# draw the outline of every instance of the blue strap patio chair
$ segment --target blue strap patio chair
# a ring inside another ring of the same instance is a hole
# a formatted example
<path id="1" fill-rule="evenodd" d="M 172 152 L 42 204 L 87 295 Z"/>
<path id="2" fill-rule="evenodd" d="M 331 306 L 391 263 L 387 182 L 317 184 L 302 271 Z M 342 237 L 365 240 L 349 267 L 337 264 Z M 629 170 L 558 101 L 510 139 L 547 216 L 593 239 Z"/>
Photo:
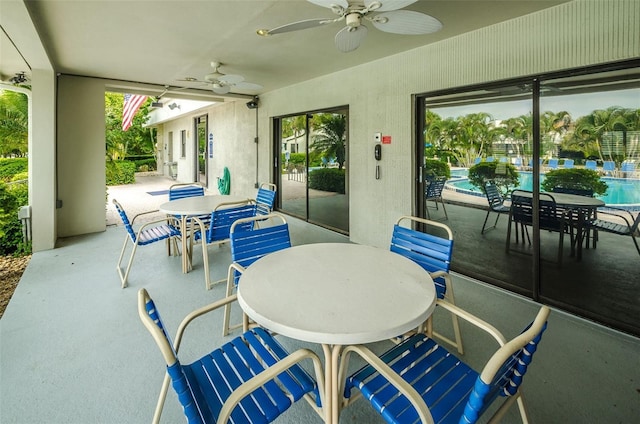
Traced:
<path id="1" fill-rule="evenodd" d="M 205 194 L 204 186 L 199 183 L 177 183 L 170 186 L 168 194 L 169 201 L 190 197 L 204 196 Z M 200 220 L 207 226 L 209 218 L 207 214 L 203 216 L 199 216 Z M 181 222 L 181 216 L 176 215 L 176 225 L 178 229 Z M 190 225 L 191 223 L 191 218 L 190 217 L 185 221 Z"/>
<path id="2" fill-rule="evenodd" d="M 629 178 L 634 176 L 636 169 L 636 163 L 628 160 L 621 163 L 620 171 L 621 177 L 625 178 Z"/>
<path id="3" fill-rule="evenodd" d="M 255 261 L 270 253 L 291 247 L 290 233 L 288 224 L 284 216 L 278 213 L 272 213 L 262 217 L 258 216 L 240 219 L 234 222 L 230 230 L 231 259 L 232 263 L 228 269 L 226 296 L 230 296 L 237 287 L 242 272 Z M 230 324 L 231 305 L 226 305 L 223 324 L 223 336 L 227 335 L 229 331 L 243 326 L 245 332 L 249 326 L 248 318 L 243 314 L 243 324 L 234 325 Z M 265 217 L 271 225 L 258 228 L 253 224 Z"/>
<path id="4" fill-rule="evenodd" d="M 138 314 L 143 324 L 152 336 L 160 350 L 166 364 L 166 372 L 153 420 L 156 424 L 160 420 L 170 382 L 171 382 L 189 424 L 222 423 L 268 423 L 273 421 L 297 401 L 304 398 L 320 413 L 321 399 L 324 395 L 322 365 L 317 355 L 308 349 L 302 349 L 290 353 L 271 335 L 262 328 L 255 328 L 217 348 L 189 364 L 183 364 L 177 356 L 184 331 L 193 320 L 218 309 L 237 299 L 235 295 L 195 310 L 184 318 L 172 343 L 154 302 L 144 288 L 138 291 Z M 316 380 L 299 364 L 307 360 L 312 363 Z"/>
<path id="5" fill-rule="evenodd" d="M 138 246 L 142 246 L 149 245 L 162 240 L 167 240 L 168 254 L 171 255 L 171 244 L 173 244 L 174 252 L 178 251 L 176 239 L 180 237 L 180 232 L 175 225 L 175 221 L 167 222 L 167 218 L 159 219 L 144 223 L 135 231 L 134 224 L 137 218 L 149 214 L 156 213 L 156 210 L 138 214 L 130 221 L 126 213 L 120 203 L 114 198 L 113 203 L 123 223 L 126 230 L 126 234 L 116 267 L 121 281 L 121 287 L 124 288 L 128 286 L 128 278 L 136 251 Z M 125 271 L 122 270 L 121 265 L 128 243 L 132 243 L 132 251 Z"/>
<path id="6" fill-rule="evenodd" d="M 475 165 L 479 164 L 482 160 L 482 158 L 481 157 L 477 157 L 474 159 L 474 163 L 473 161 L 474 165 Z"/>
<path id="7" fill-rule="evenodd" d="M 598 210 L 597 213 L 601 218 L 592 217 L 594 218 L 587 221 L 584 230 L 588 246 L 588 240 L 589 232 L 593 230 L 593 247 L 596 247 L 599 231 L 626 236 L 630 236 L 639 254 L 640 254 L 640 247 L 636 237 L 640 237 L 640 213 L 635 216 L 629 211 L 624 209 L 606 206 L 607 210 Z"/>
<path id="8" fill-rule="evenodd" d="M 603 172 L 607 175 L 613 176 L 615 173 L 616 168 L 615 163 L 614 161 L 604 161 L 603 164 Z"/>
<path id="9" fill-rule="evenodd" d="M 351 354 L 355 353 L 367 362 L 365 366 L 347 378 L 345 384 L 345 398 L 350 399 L 352 390 L 358 389 L 387 423 L 476 423 L 487 410 L 496 411 L 488 422 L 499 422 L 510 406 L 517 402 L 523 424 L 529 422 L 528 414 L 519 388 L 547 325 L 548 307 L 542 306 L 533 322 L 519 335 L 507 342 L 500 332 L 488 323 L 444 301 L 438 301 L 451 311 L 494 337 L 500 346 L 485 365 L 480 373 L 424 334 L 416 334 L 379 356 L 364 346 L 349 346 L 343 351 L 340 375 L 345 375 L 344 370 Z M 499 405 L 496 409 L 490 407 L 494 404 Z"/>
<path id="10" fill-rule="evenodd" d="M 495 160 L 496 159 L 492 156 L 488 156 L 486 159 L 486 162 L 494 162 Z"/>
<path id="11" fill-rule="evenodd" d="M 563 165 L 565 169 L 572 169 L 574 166 L 574 160 L 572 159 L 565 159 Z"/>
<path id="12" fill-rule="evenodd" d="M 574 246 L 573 233 L 571 232 L 565 211 L 557 207 L 555 200 L 552 195 L 545 193 L 539 193 L 539 229 L 560 233 L 559 235 L 557 262 L 561 265 L 563 254 L 563 242 L 565 233 L 570 233 L 572 253 Z M 516 243 L 519 243 L 518 230 L 519 225 L 523 244 L 525 232 L 530 245 L 531 242 L 527 228 L 533 226 L 534 209 L 533 206 L 533 192 L 522 190 L 514 190 L 511 194 L 511 204 L 509 214 L 509 224 L 507 229 L 506 252 L 509 253 L 511 249 L 511 239 L 512 223 L 515 228 L 516 239 Z"/>
<path id="13" fill-rule="evenodd" d="M 267 215 L 272 212 L 274 207 L 277 190 L 277 185 L 270 183 L 261 183 L 258 189 L 256 197 L 257 215 Z"/>
<path id="14" fill-rule="evenodd" d="M 425 208 L 428 218 L 431 220 L 429 210 L 430 206 L 426 203 L 429 201 L 433 201 L 435 205 L 435 209 L 438 210 L 438 202 L 440 202 L 442 206 L 445 215 L 445 219 L 449 220 L 442 196 L 442 192 L 443 192 L 446 181 L 446 177 L 435 177 L 433 178 L 427 178 L 425 182 L 426 183 L 425 192 Z"/>
<path id="15" fill-rule="evenodd" d="M 558 164 L 559 162 L 557 158 L 552 158 L 548 160 L 547 168 L 553 170 L 558 169 Z"/>
<path id="16" fill-rule="evenodd" d="M 453 249 L 453 234 L 449 227 L 441 223 L 411 216 L 401 216 L 394 226 L 390 246 L 390 251 L 400 254 L 417 263 L 429 273 L 435 284 L 437 298 L 448 300 L 450 304 L 455 304 L 453 289 L 449 273 Z M 430 319 L 427 323 L 429 332 L 455 347 L 462 354 L 463 350 L 461 334 L 457 317 L 453 315 L 452 319 L 455 341 L 450 339 L 439 333 L 433 331 Z M 407 224 L 414 226 L 422 226 L 422 231 L 406 227 Z"/>
<path id="17" fill-rule="evenodd" d="M 178 183 L 170 186 L 168 195 L 170 201 L 178 199 L 187 197 L 204 196 L 205 194 L 204 187 L 198 183 Z"/>
<path id="18" fill-rule="evenodd" d="M 481 232 L 483 234 L 490 229 L 496 228 L 498 220 L 501 214 L 509 212 L 510 206 L 506 204 L 506 199 L 504 199 L 497 186 L 492 182 L 488 181 L 485 185 L 485 194 L 488 202 L 489 208 L 487 211 Z M 493 226 L 487 228 L 486 225 L 491 212 L 496 212 L 496 218 Z"/>
<path id="19" fill-rule="evenodd" d="M 519 169 L 521 169 L 523 166 L 523 161 L 521 157 L 515 157 L 513 165 Z"/>
<path id="20" fill-rule="evenodd" d="M 585 169 L 596 171 L 597 169 L 597 162 L 594 160 L 587 160 L 585 163 Z"/>
<path id="21" fill-rule="evenodd" d="M 199 218 L 193 218 L 200 229 L 205 228 L 205 238 L 202 237 L 202 230 L 196 230 L 193 235 L 194 242 L 202 239 L 203 256 L 205 265 L 205 271 L 206 289 L 209 290 L 214 284 L 225 281 L 224 279 L 213 282 L 210 281 L 208 275 L 208 246 L 213 244 L 219 245 L 229 241 L 231 227 L 236 220 L 256 216 L 256 205 L 253 200 L 248 199 L 240 202 L 227 202 L 218 204 L 210 216 L 208 228 L 203 224 Z M 251 229 L 252 223 L 247 224 Z"/>

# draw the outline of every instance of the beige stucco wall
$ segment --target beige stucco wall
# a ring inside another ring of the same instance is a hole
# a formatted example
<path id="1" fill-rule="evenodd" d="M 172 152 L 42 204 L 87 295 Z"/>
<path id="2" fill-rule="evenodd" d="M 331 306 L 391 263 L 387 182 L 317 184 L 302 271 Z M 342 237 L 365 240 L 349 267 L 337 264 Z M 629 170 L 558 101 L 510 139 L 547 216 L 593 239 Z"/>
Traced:
<path id="1" fill-rule="evenodd" d="M 58 237 L 65 237 L 102 231 L 106 229 L 105 212 L 106 197 L 105 168 L 105 108 L 104 104 L 105 82 L 97 79 L 68 76 L 58 77 L 57 156 L 58 199 L 63 204 L 57 211 Z"/>
<path id="2" fill-rule="evenodd" d="M 412 94 L 439 89 L 640 57 L 640 3 L 636 0 L 579 0 L 508 22 L 330 75 L 260 95 L 258 181 L 270 181 L 272 149 L 270 117 L 348 104 L 350 121 L 349 171 L 351 239 L 356 242 L 380 246 L 387 246 L 392 223 L 399 215 L 412 213 L 414 168 L 412 161 L 413 143 Z M 58 197 L 64 205 L 58 211 L 58 236 L 65 236 L 104 230 L 104 81 L 64 76 L 59 79 L 58 96 Z M 214 134 L 214 155 L 209 168 L 213 186 L 225 165 L 230 168 L 233 194 L 251 194 L 256 179 L 255 128 L 255 111 L 247 109 L 243 100 L 209 108 L 209 128 Z M 392 137 L 392 144 L 384 145 L 381 180 L 374 179 L 373 135 L 376 131 Z M 193 131 L 191 116 L 174 124 Z M 174 146 L 179 147 L 179 130 L 174 135 Z"/>

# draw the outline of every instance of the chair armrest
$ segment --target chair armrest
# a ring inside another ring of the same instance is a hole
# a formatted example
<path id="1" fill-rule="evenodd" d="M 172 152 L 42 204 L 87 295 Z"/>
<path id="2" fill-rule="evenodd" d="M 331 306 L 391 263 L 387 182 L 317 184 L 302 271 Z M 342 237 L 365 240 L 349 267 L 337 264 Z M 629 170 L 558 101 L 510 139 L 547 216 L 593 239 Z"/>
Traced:
<path id="1" fill-rule="evenodd" d="M 436 304 L 477 327 L 483 330 L 494 338 L 500 346 L 504 346 L 507 342 L 501 332 L 492 325 L 470 313 L 444 300 L 437 299 Z"/>
<path id="2" fill-rule="evenodd" d="M 312 360 L 318 387 L 318 391 L 321 401 L 321 405 L 326 405 L 324 398 L 324 378 L 321 361 L 315 353 L 308 349 L 299 349 L 258 374 L 239 386 L 229 397 L 224 403 L 217 419 L 217 423 L 226 423 L 230 422 L 230 416 L 235 407 L 248 395 L 275 377 L 303 360 L 308 359 Z"/>
<path id="3" fill-rule="evenodd" d="M 413 387 L 394 371 L 375 354 L 366 347 L 361 345 L 356 345 L 352 346 L 347 346 L 343 351 L 342 355 L 344 359 L 341 361 L 348 364 L 348 357 L 352 352 L 357 354 L 392 384 L 401 393 L 406 397 L 417 411 L 421 423 L 426 424 L 432 424 L 434 421 L 429 409 L 420 395 Z"/>
<path id="4" fill-rule="evenodd" d="M 134 222 L 138 217 L 150 214 L 159 212 L 159 210 L 157 209 L 155 210 L 153 210 L 140 213 L 135 215 L 131 221 L 132 226 Z"/>
<path id="5" fill-rule="evenodd" d="M 219 300 L 210 304 L 197 309 L 188 314 L 182 321 L 179 326 L 176 335 L 174 342 L 174 348 L 175 352 L 178 352 L 182 337 L 187 326 L 195 319 L 208 313 L 220 308 L 237 300 L 237 293 L 227 297 Z"/>
<path id="6" fill-rule="evenodd" d="M 596 213 L 617 217 L 625 221 L 625 222 L 630 228 L 635 220 L 633 215 L 630 211 L 620 208 L 605 206 L 608 208 L 619 212 L 621 213 L 616 213 L 602 210 L 598 209 Z M 629 219 L 624 215 L 629 214 Z"/>

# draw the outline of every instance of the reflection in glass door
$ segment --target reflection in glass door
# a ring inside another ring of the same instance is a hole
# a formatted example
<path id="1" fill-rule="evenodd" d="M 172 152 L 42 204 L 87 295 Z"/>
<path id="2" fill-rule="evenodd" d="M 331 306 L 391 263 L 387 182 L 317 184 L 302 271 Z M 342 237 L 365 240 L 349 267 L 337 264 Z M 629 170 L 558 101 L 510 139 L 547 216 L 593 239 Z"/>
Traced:
<path id="1" fill-rule="evenodd" d="M 630 235 L 590 229 L 589 222 L 599 223 L 609 229 L 616 224 L 626 228 L 624 217 L 630 225 L 637 219 L 640 207 L 640 68 L 614 64 L 595 70 L 576 70 L 531 79 L 499 83 L 425 96 L 417 105 L 418 119 L 416 156 L 418 177 L 416 211 L 425 217 L 428 204 L 424 199 L 425 177 L 444 168 L 452 172 L 443 196 L 447 206 L 448 217 L 431 211 L 431 219 L 440 220 L 453 229 L 455 242 L 451 269 L 505 288 L 587 318 L 635 335 L 640 335 L 640 287 L 638 283 L 638 251 Z M 487 179 L 499 187 L 512 214 L 491 211 L 482 188 Z M 524 201 L 513 189 L 534 192 Z M 512 176 L 518 176 L 514 183 L 504 184 Z"/>
<path id="2" fill-rule="evenodd" d="M 347 234 L 349 230 L 348 189 L 347 184 L 347 159 L 348 121 L 346 109 L 333 110 L 285 117 L 277 119 L 280 134 L 276 134 L 276 151 L 280 151 L 279 182 L 280 199 L 279 210 L 313 223 Z"/>

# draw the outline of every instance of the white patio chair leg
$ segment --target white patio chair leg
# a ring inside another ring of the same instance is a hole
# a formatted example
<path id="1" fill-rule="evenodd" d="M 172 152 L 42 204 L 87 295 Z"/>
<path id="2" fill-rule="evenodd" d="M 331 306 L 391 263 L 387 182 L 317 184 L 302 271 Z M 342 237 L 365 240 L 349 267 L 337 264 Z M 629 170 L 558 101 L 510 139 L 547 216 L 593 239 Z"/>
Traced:
<path id="1" fill-rule="evenodd" d="M 121 266 L 122 261 L 129 239 L 128 234 L 125 238 L 122 249 L 121 250 L 116 268 L 118 272 L 119 276 L 121 280 L 121 287 L 126 288 L 128 284 L 127 283 L 128 276 L 133 257 L 133 253 L 135 253 L 135 243 L 134 246 L 134 250 L 132 251 L 132 255 L 127 266 L 125 274 L 123 274 Z"/>
<path id="2" fill-rule="evenodd" d="M 124 288 L 128 286 L 128 277 L 133 261 L 138 245 L 137 241 L 136 243 L 134 243 L 132 251 L 122 282 L 122 288 Z"/>
<path id="3" fill-rule="evenodd" d="M 223 327 L 223 337 L 228 335 L 230 330 L 230 322 L 231 304 L 226 304 L 224 308 Z M 233 288 L 234 268 L 229 266 L 227 281 L 226 293 L 226 297 L 230 296 L 233 292 Z"/>
<path id="4" fill-rule="evenodd" d="M 169 374 L 165 373 L 165 375 L 162 386 L 157 403 L 152 423 L 155 424 L 159 424 L 161 416 L 169 386 L 170 380 Z"/>

